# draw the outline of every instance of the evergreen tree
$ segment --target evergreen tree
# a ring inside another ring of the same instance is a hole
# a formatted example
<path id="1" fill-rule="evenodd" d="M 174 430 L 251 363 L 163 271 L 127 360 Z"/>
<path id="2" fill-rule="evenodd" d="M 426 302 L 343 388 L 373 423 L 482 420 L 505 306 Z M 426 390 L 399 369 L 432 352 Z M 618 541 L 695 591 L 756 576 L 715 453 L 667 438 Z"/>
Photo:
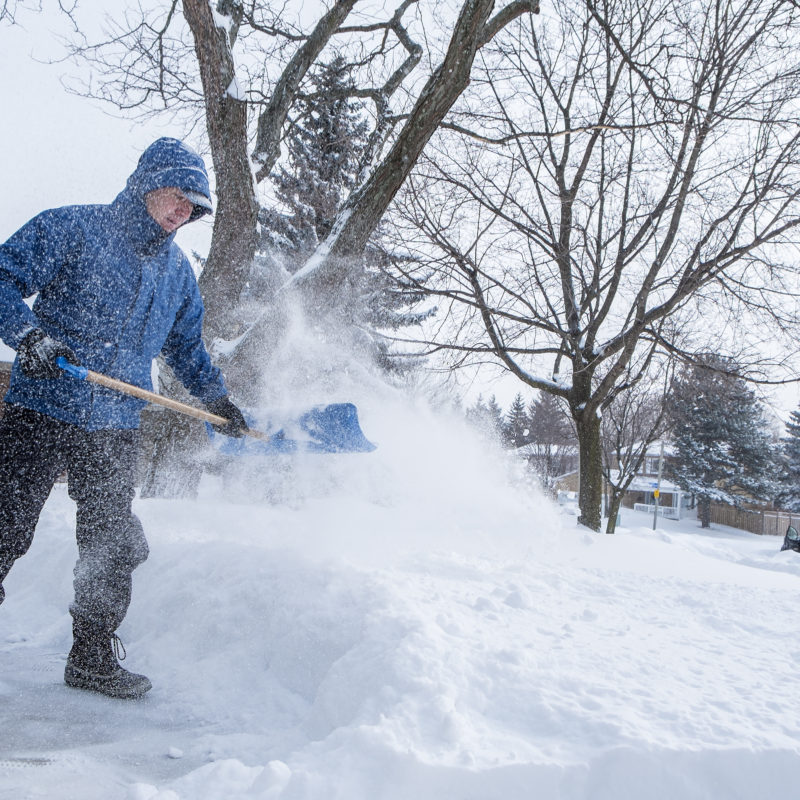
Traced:
<path id="1" fill-rule="evenodd" d="M 487 413 L 486 405 L 481 394 L 479 395 L 475 403 L 466 409 L 465 416 L 467 422 L 475 427 L 479 428 L 483 427 L 484 421 L 486 419 Z"/>
<path id="2" fill-rule="evenodd" d="M 503 430 L 504 424 L 502 411 L 493 394 L 488 401 L 484 401 L 481 394 L 474 405 L 468 408 L 465 414 L 467 421 L 483 433 L 500 442 L 504 441 Z"/>
<path id="3" fill-rule="evenodd" d="M 531 438 L 538 443 L 553 445 L 574 444 L 576 440 L 575 434 L 568 414 L 559 402 L 558 398 L 549 393 L 541 392 L 536 399 L 531 402 L 528 413 L 531 427 Z"/>
<path id="4" fill-rule="evenodd" d="M 698 514 L 703 527 L 710 527 L 710 503 L 714 500 L 738 505 L 743 501 L 764 501 L 772 498 L 776 491 L 774 449 L 762 407 L 743 379 L 737 376 L 735 363 L 720 356 L 705 354 L 699 363 L 688 367 L 676 381 L 670 408 L 675 458 L 668 468 L 673 479 L 686 491 L 693 493 L 698 501 Z"/>
<path id="5" fill-rule="evenodd" d="M 347 64 L 340 55 L 313 74 L 313 91 L 298 101 L 298 114 L 285 141 L 289 161 L 277 169 L 271 178 L 280 207 L 261 209 L 262 245 L 280 253 L 288 272 L 296 271 L 330 232 L 337 210 L 357 182 L 361 155 L 366 145 L 369 128 L 359 106 L 348 97 L 353 85 L 350 73 L 352 66 Z"/>
<path id="6" fill-rule="evenodd" d="M 526 446 L 530 468 L 535 472 L 543 488 L 552 492 L 556 478 L 576 468 L 577 464 L 577 440 L 568 415 L 556 396 L 542 392 L 529 405 L 528 414 L 530 429 L 529 442 Z"/>
<path id="7" fill-rule="evenodd" d="M 268 270 L 274 270 L 273 258 L 290 273 L 298 270 L 331 232 L 337 211 L 357 184 L 368 140 L 369 126 L 360 105 L 352 100 L 354 85 L 351 73 L 353 66 L 338 56 L 312 74 L 313 90 L 297 101 L 298 113 L 286 139 L 287 161 L 271 176 L 278 202 L 277 207 L 263 208 L 259 216 L 261 225 L 260 264 Z M 404 260 L 403 256 L 385 249 L 380 225 L 362 255 L 359 277 L 353 282 L 349 308 L 337 308 L 338 314 L 362 334 L 379 363 L 388 370 L 397 366 L 389 350 L 389 342 L 379 331 L 394 331 L 406 326 L 418 324 L 433 313 L 433 308 L 419 313 L 410 309 L 424 298 L 424 293 L 400 279 L 392 268 Z M 269 287 L 269 281 L 256 275 L 252 284 Z"/>
<path id="8" fill-rule="evenodd" d="M 496 400 L 495 395 L 492 395 L 486 405 L 487 411 L 487 420 L 490 427 L 494 434 L 502 441 L 504 421 L 504 417 L 502 409 Z"/>
<path id="9" fill-rule="evenodd" d="M 780 489 L 777 500 L 778 504 L 784 509 L 794 512 L 800 512 L 800 409 L 790 412 L 790 419 L 786 424 L 786 434 L 781 443 L 781 464 Z"/>
<path id="10" fill-rule="evenodd" d="M 507 446 L 511 448 L 518 448 L 523 446 L 530 441 L 530 430 L 531 426 L 526 407 L 522 396 L 519 392 L 515 397 L 509 410 L 506 416 L 503 428 L 503 437 Z"/>

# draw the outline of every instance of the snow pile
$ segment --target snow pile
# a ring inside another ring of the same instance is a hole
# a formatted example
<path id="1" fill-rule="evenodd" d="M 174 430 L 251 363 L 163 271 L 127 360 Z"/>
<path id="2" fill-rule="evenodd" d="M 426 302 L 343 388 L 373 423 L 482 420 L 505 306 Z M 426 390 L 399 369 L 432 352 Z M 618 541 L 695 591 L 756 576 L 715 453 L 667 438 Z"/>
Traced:
<path id="1" fill-rule="evenodd" d="M 800 717 L 794 679 L 800 646 L 793 636 L 800 571 L 799 554 L 778 552 L 779 540 L 718 531 L 703 535 L 693 522 L 668 522 L 654 534 L 646 516 L 624 511 L 622 532 L 613 537 L 586 533 L 548 501 L 510 481 L 501 459 L 461 426 L 386 391 L 357 399 L 365 433 L 380 446 L 372 455 L 303 457 L 277 465 L 255 458 L 240 464 L 246 482 L 208 478 L 198 501 L 137 501 L 151 545 L 151 558 L 135 574 L 135 599 L 121 632 L 129 653 L 127 665 L 150 676 L 155 688 L 143 701 L 126 703 L 68 689 L 61 681 L 69 631 L 74 510 L 59 486 L 45 508 L 33 548 L 6 580 L 8 597 L 0 612 L 0 798 L 59 798 L 147 800 L 447 800 L 785 798 L 793 797 L 800 763 Z M 268 483 L 270 503 L 246 491 Z"/>

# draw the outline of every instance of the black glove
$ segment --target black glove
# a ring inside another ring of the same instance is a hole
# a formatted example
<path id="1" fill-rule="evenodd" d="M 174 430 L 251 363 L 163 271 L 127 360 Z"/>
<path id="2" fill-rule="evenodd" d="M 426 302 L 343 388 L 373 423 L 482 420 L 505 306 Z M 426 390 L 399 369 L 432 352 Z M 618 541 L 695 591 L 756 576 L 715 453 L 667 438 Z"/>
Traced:
<path id="1" fill-rule="evenodd" d="M 80 365 L 73 352 L 68 346 L 57 340 L 50 337 L 42 330 L 37 328 L 29 332 L 20 343 L 17 352 L 17 357 L 21 370 L 26 377 L 38 379 L 53 379 L 61 376 L 64 372 L 56 363 L 57 357 L 63 357 L 72 364 Z"/>
<path id="2" fill-rule="evenodd" d="M 226 418 L 229 422 L 225 425 L 211 425 L 214 429 L 223 434 L 237 438 L 242 436 L 244 432 L 248 427 L 247 423 L 240 409 L 231 401 L 227 395 L 225 395 L 217 399 L 206 404 L 206 408 L 213 414 Z"/>

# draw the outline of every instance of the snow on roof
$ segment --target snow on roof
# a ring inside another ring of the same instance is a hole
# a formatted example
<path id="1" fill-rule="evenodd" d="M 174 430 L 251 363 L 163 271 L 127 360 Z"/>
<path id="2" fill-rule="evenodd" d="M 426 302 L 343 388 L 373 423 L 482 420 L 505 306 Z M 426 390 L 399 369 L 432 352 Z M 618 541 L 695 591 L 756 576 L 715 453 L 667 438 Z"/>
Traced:
<path id="1" fill-rule="evenodd" d="M 659 487 L 661 492 L 674 493 L 684 491 L 674 483 L 662 477 L 660 483 L 654 478 L 650 476 L 635 476 L 628 489 L 630 491 L 639 491 L 650 492 Z"/>
<path id="2" fill-rule="evenodd" d="M 675 449 L 672 443 L 668 439 L 656 440 L 649 445 L 646 451 L 646 457 L 658 457 L 661 453 L 661 446 L 663 441 L 664 450 L 663 451 L 665 457 L 671 457 L 675 455 Z"/>

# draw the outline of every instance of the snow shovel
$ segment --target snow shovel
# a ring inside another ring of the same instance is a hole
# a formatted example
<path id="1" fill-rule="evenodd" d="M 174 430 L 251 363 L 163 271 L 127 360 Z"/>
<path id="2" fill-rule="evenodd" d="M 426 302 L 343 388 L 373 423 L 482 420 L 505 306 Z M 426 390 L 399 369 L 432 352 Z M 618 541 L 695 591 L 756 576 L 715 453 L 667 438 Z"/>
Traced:
<path id="1" fill-rule="evenodd" d="M 361 430 L 355 405 L 351 403 L 341 403 L 315 407 L 292 419 L 280 420 L 283 424 L 270 433 L 248 428 L 243 433 L 258 443 L 247 442 L 244 438 L 236 438 L 215 434 L 212 425 L 226 426 L 228 419 L 187 404 L 160 395 L 142 388 L 70 363 L 60 356 L 55 363 L 71 377 L 88 381 L 195 418 L 206 422 L 209 435 L 216 448 L 225 453 L 238 454 L 247 452 L 287 454 L 304 451 L 318 453 L 370 452 L 377 448 L 368 441 Z"/>

